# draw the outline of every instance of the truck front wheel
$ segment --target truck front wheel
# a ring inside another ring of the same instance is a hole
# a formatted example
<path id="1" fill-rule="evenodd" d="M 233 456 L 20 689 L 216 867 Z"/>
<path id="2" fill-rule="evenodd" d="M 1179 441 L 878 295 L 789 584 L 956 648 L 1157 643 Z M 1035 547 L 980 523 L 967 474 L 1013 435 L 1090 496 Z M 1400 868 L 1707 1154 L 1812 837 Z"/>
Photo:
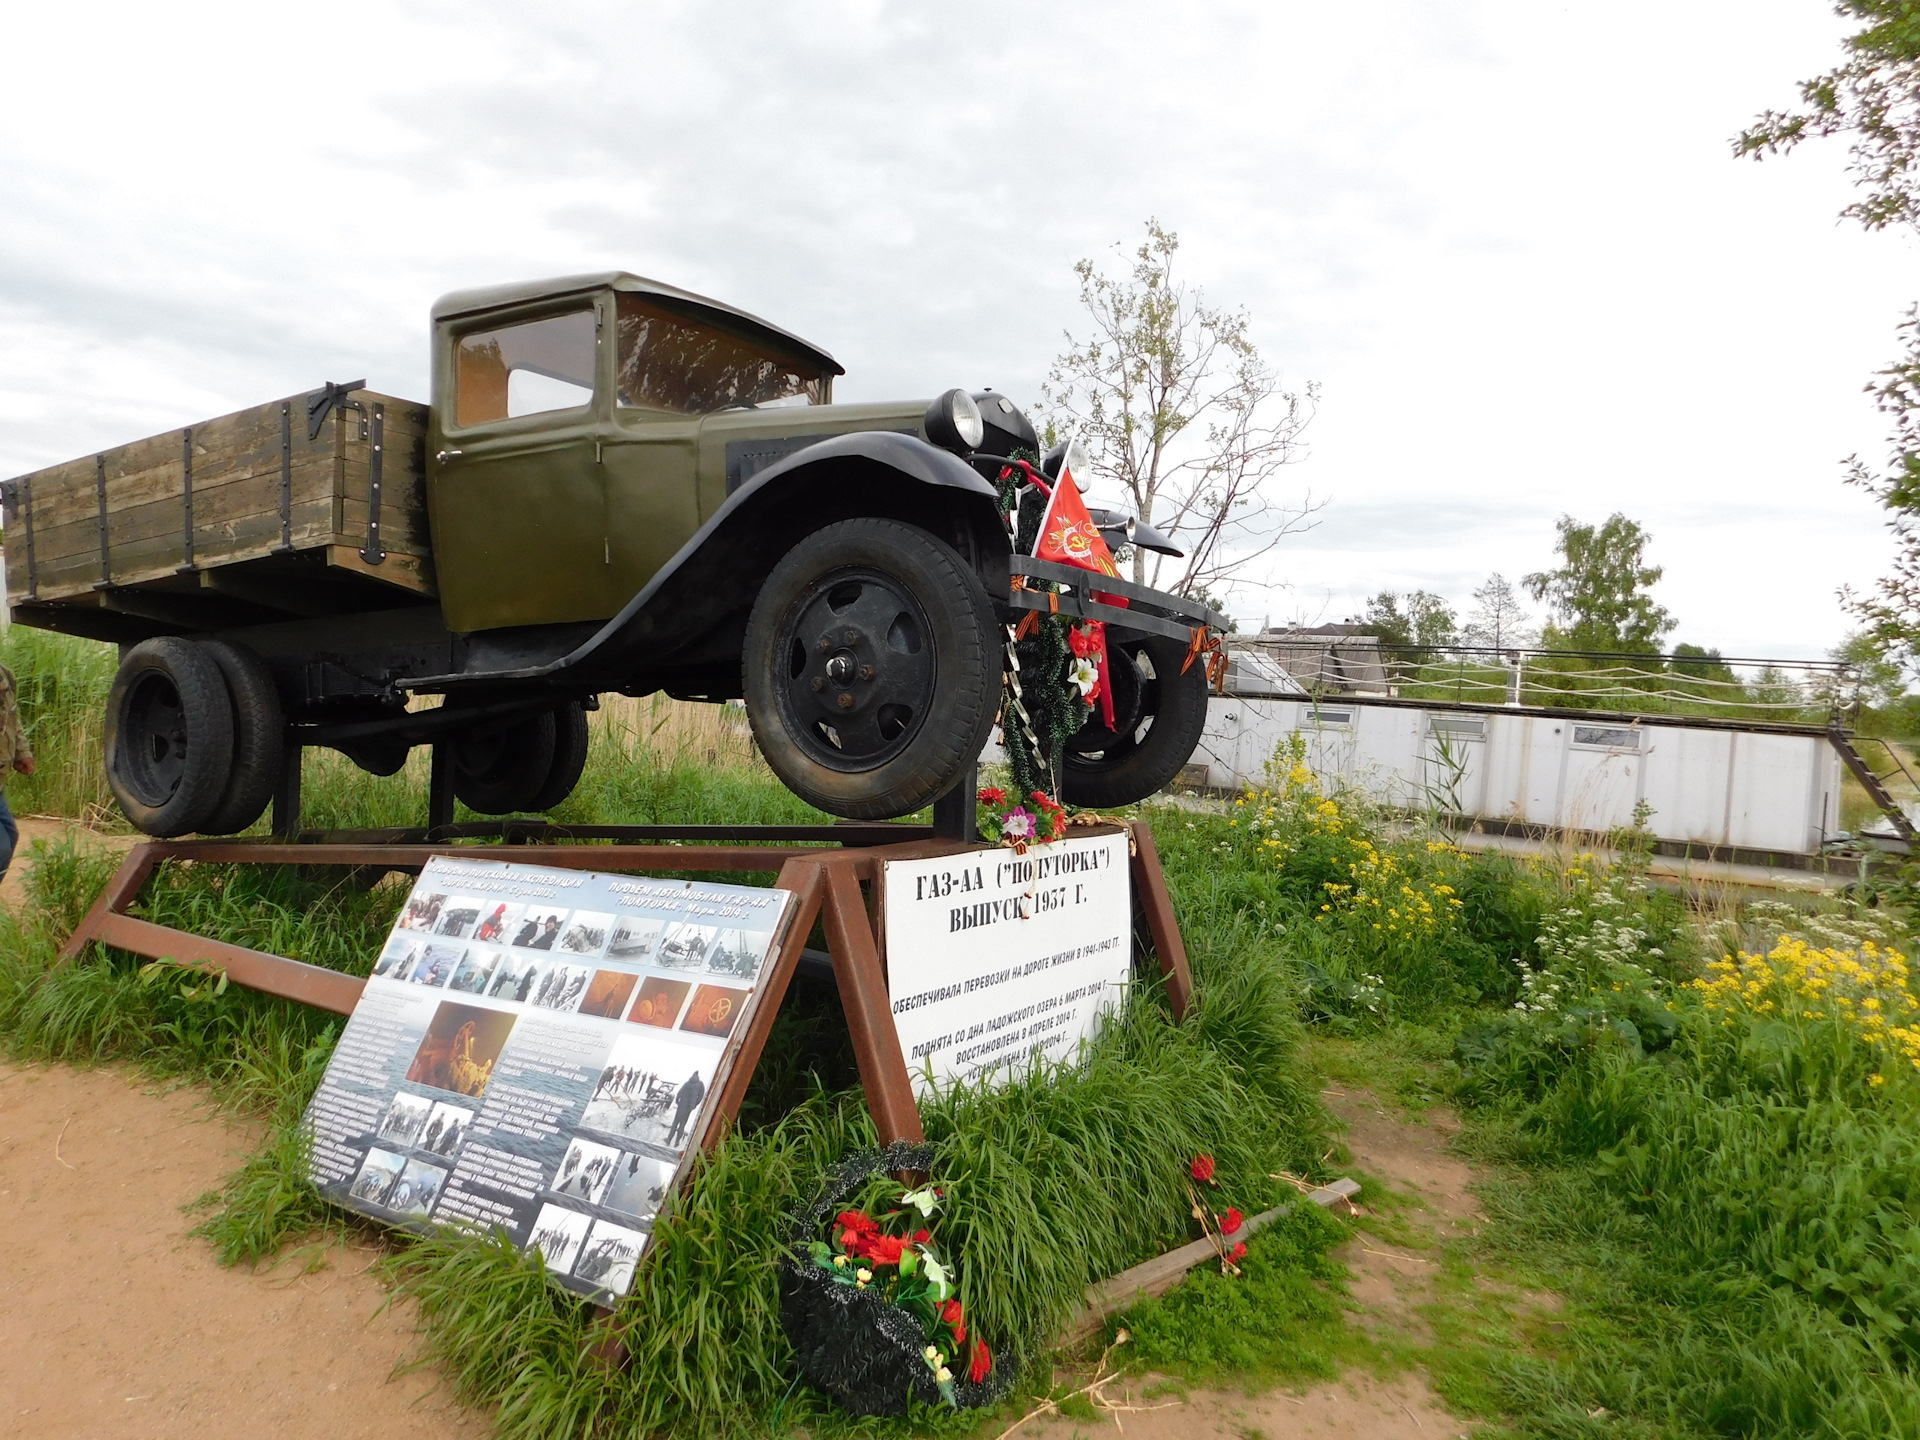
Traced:
<path id="1" fill-rule="evenodd" d="M 855 819 L 884 819 L 912 813 L 949 790 L 984 747 L 1000 697 L 1002 658 L 992 609 L 979 578 L 952 548 L 921 529 L 887 519 L 859 518 L 828 526 L 803 539 L 779 562 L 761 590 L 746 628 L 743 685 L 750 722 L 762 755 L 781 780 L 800 797 L 828 813 Z"/>

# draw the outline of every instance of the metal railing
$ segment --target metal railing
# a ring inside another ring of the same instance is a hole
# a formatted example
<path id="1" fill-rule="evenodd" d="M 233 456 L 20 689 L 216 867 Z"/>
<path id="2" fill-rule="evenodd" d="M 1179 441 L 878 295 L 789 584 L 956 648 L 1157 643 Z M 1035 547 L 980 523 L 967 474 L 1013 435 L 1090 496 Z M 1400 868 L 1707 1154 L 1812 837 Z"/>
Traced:
<path id="1" fill-rule="evenodd" d="M 1256 654 L 1271 663 L 1240 667 L 1250 694 L 1259 692 L 1258 672 L 1284 671 L 1292 683 L 1315 697 L 1372 695 L 1447 703 L 1585 709 L 1631 714 L 1674 714 L 1830 726 L 1856 723 L 1864 699 L 1860 669 L 1845 662 L 1665 654 L 1635 654 L 1505 647 L 1400 645 L 1371 638 L 1265 634 L 1257 637 L 1229 636 L 1229 657 Z"/>

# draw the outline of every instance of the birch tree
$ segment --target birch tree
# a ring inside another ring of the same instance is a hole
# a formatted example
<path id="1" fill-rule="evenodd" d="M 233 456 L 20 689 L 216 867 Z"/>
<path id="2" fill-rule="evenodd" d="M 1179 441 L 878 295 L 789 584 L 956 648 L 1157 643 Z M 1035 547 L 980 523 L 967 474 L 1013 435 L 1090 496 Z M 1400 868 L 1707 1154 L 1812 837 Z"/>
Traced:
<path id="1" fill-rule="evenodd" d="M 1183 594 L 1223 592 L 1235 574 L 1274 549 L 1286 536 L 1308 528 L 1318 505 L 1306 494 L 1295 503 L 1274 496 L 1274 476 L 1302 455 L 1301 438 L 1318 392 L 1312 384 L 1299 393 L 1285 391 L 1252 342 L 1246 311 L 1215 308 L 1175 270 L 1178 236 L 1152 219 L 1124 274 L 1112 275 L 1087 258 L 1074 267 L 1090 325 L 1083 335 L 1066 332 L 1067 349 L 1056 359 L 1043 392 L 1047 421 L 1057 435 L 1077 431 L 1089 448 L 1097 479 L 1109 480 L 1123 492 L 1138 518 L 1165 534 L 1187 553 L 1179 561 L 1134 548 L 1133 579 Z"/>

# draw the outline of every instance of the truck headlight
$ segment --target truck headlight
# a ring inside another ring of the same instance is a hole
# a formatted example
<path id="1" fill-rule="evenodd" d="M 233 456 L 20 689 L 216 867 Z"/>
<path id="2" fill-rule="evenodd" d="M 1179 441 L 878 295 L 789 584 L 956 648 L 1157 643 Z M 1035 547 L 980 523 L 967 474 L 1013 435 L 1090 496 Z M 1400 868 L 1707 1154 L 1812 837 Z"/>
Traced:
<path id="1" fill-rule="evenodd" d="M 942 393 L 927 409 L 923 423 L 927 439 L 935 445 L 963 454 L 977 449 L 984 437 L 985 429 L 982 414 L 971 396 L 965 389 L 955 388 Z"/>

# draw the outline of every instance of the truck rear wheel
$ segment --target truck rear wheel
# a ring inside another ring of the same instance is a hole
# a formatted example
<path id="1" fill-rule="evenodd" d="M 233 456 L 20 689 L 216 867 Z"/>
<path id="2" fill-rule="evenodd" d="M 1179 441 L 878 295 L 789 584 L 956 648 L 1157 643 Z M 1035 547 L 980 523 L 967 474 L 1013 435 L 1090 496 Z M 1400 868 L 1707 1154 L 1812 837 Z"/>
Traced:
<path id="1" fill-rule="evenodd" d="M 827 526 L 802 540 L 778 563 L 759 593 L 745 635 L 743 684 L 750 723 L 762 754 L 779 778 L 801 798 L 833 815 L 878 820 L 913 813 L 948 790 L 983 749 L 997 709 L 1003 665 L 994 617 L 981 581 L 952 548 L 921 529 L 885 519 L 859 518 Z"/>
<path id="2" fill-rule="evenodd" d="M 590 743 L 589 724 L 584 706 L 578 702 L 572 702 L 554 711 L 556 730 L 553 760 L 546 779 L 526 808 L 534 812 L 546 812 L 557 806 L 571 795 L 582 777 Z"/>
<path id="3" fill-rule="evenodd" d="M 1074 805 L 1107 808 L 1129 805 L 1157 793 L 1176 779 L 1191 757 L 1204 728 L 1209 698 L 1204 660 L 1198 658 L 1182 672 L 1188 648 L 1178 640 L 1157 636 L 1123 640 L 1109 632 L 1110 673 L 1114 684 L 1115 723 L 1111 730 L 1101 723 L 1098 709 L 1084 727 L 1066 740 L 1061 769 L 1062 800 Z"/>
<path id="4" fill-rule="evenodd" d="M 281 774 L 284 752 L 284 720 L 278 692 L 264 662 L 249 648 L 230 642 L 212 639 L 199 644 L 217 663 L 231 700 L 234 732 L 232 762 L 221 797 L 212 815 L 197 828 L 207 834 L 236 834 L 249 828 L 266 810 Z"/>
<path id="5" fill-rule="evenodd" d="M 218 663 L 206 648 L 177 637 L 156 637 L 136 644 L 124 656 L 108 696 L 103 736 L 108 785 L 130 821 L 147 835 L 170 839 L 196 830 L 212 817 L 224 796 L 233 760 L 234 730 L 233 705 Z"/>
<path id="6" fill-rule="evenodd" d="M 453 791 L 456 798 L 476 812 L 495 816 L 530 811 L 554 769 L 557 727 L 553 712 L 544 712 L 503 722 L 481 723 L 452 740 Z"/>

